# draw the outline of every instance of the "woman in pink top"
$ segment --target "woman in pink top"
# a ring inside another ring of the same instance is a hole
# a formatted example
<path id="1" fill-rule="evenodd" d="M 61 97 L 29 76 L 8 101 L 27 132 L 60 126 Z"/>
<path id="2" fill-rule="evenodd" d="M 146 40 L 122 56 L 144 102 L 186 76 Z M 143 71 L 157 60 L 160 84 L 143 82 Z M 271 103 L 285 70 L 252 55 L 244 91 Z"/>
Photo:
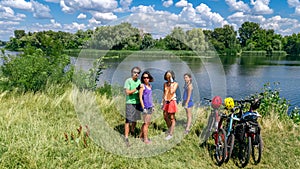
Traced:
<path id="1" fill-rule="evenodd" d="M 169 70 L 165 73 L 164 78 L 167 82 L 164 83 L 163 103 L 164 118 L 166 122 L 168 128 L 166 140 L 170 140 L 173 136 L 173 134 L 176 122 L 175 118 L 175 114 L 177 111 L 176 92 L 176 91 L 178 87 L 178 83 L 174 81 L 175 79 L 175 75 L 173 71 Z"/>

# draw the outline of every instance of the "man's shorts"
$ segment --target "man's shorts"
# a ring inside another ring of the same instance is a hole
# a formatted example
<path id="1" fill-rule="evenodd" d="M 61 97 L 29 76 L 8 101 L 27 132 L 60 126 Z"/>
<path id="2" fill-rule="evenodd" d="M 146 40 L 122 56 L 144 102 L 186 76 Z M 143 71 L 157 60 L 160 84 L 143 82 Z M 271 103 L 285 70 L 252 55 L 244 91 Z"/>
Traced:
<path id="1" fill-rule="evenodd" d="M 176 100 L 172 100 L 169 102 L 165 102 L 164 105 L 163 110 L 168 113 L 176 113 L 177 111 L 177 104 Z"/>
<path id="2" fill-rule="evenodd" d="M 139 104 L 126 104 L 126 123 L 129 123 L 136 122 L 136 121 L 141 119 L 141 105 Z"/>

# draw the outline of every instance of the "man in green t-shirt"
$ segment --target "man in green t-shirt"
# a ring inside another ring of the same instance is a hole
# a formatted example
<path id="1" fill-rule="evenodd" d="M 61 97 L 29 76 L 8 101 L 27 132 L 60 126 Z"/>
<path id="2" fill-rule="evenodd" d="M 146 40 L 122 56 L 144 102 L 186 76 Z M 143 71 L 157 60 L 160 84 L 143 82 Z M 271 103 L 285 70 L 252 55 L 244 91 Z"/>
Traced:
<path id="1" fill-rule="evenodd" d="M 125 131 L 125 141 L 127 146 L 129 146 L 128 136 L 129 134 L 129 129 L 133 135 L 134 133 L 135 128 L 136 124 L 136 121 L 141 119 L 141 107 L 139 97 L 139 91 L 141 82 L 139 78 L 138 78 L 141 71 L 142 70 L 138 67 L 133 67 L 131 70 L 131 77 L 127 79 L 126 80 L 124 86 L 125 91 L 126 95 L 126 112 Z M 130 129 L 130 123 L 132 124 Z"/>

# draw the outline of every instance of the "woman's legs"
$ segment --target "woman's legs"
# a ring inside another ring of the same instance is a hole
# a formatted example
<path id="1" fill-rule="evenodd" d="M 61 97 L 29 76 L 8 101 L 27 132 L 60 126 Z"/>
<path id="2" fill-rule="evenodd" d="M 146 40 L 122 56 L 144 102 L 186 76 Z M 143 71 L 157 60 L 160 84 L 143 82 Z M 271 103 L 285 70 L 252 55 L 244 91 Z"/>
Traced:
<path id="1" fill-rule="evenodd" d="M 169 135 L 171 135 L 172 137 L 175 127 L 176 124 L 175 113 L 169 113 L 170 120 L 171 124 L 170 127 L 170 131 Z"/>
<path id="2" fill-rule="evenodd" d="M 146 144 L 151 142 L 150 141 L 148 138 L 148 130 L 150 123 L 151 119 L 151 115 L 150 114 L 146 114 L 145 119 L 144 117 L 144 122 L 143 126 L 144 124 L 143 131 L 144 141 Z"/>
<path id="3" fill-rule="evenodd" d="M 193 108 L 185 108 L 187 117 L 187 122 L 186 129 L 185 129 L 187 133 L 190 129 L 192 119 L 192 115 L 191 110 Z"/>
<path id="4" fill-rule="evenodd" d="M 171 126 L 171 122 L 168 114 L 165 110 L 163 113 L 164 117 L 164 119 L 166 122 L 168 129 L 169 130 Z"/>

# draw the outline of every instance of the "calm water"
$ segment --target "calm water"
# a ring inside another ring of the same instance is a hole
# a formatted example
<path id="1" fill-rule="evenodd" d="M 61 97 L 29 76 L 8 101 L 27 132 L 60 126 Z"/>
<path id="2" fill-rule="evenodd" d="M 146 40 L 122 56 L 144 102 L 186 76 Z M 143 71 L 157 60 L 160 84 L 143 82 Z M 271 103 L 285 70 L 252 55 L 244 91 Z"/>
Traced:
<path id="1" fill-rule="evenodd" d="M 192 74 L 194 87 L 194 99 L 197 103 L 199 101 L 204 97 L 211 97 L 218 94 L 224 98 L 230 96 L 236 99 L 240 99 L 254 93 L 263 91 L 264 84 L 270 82 L 272 87 L 281 90 L 280 95 L 290 101 L 292 107 L 296 106 L 300 107 L 300 97 L 298 97 L 298 93 L 300 90 L 300 60 L 283 57 L 230 57 L 225 59 L 221 57 L 219 58 L 186 59 L 153 57 L 149 58 L 143 57 L 129 56 L 123 60 L 117 59 L 110 61 L 105 61 L 110 65 L 100 76 L 100 85 L 106 81 L 112 84 L 123 85 L 126 78 L 130 77 L 130 69 L 136 65 L 140 67 L 144 70 L 149 70 L 153 75 L 156 80 L 152 83 L 156 101 L 161 100 L 163 82 L 164 82 L 163 76 L 166 70 L 172 69 L 176 75 L 176 80 L 180 85 L 177 95 L 180 100 L 184 83 L 183 78 L 183 74 L 187 72 Z M 92 60 L 80 58 L 77 61 L 77 66 L 86 67 Z M 280 85 L 273 85 L 278 82 Z"/>

